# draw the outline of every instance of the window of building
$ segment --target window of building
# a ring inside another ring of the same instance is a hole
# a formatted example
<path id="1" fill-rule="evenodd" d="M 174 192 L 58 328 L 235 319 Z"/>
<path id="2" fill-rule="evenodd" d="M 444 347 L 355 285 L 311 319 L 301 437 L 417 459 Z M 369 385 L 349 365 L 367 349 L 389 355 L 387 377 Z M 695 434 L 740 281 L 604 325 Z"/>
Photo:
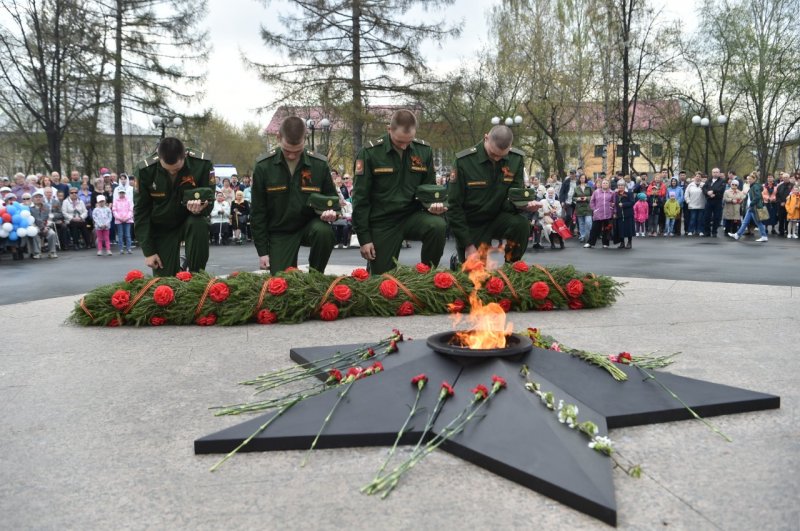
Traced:
<path id="1" fill-rule="evenodd" d="M 663 155 L 663 144 L 661 143 L 653 143 L 651 149 L 651 153 L 652 157 L 662 157 Z"/>
<path id="2" fill-rule="evenodd" d="M 605 145 L 595 145 L 594 148 L 594 157 L 601 158 L 603 157 L 605 149 Z"/>

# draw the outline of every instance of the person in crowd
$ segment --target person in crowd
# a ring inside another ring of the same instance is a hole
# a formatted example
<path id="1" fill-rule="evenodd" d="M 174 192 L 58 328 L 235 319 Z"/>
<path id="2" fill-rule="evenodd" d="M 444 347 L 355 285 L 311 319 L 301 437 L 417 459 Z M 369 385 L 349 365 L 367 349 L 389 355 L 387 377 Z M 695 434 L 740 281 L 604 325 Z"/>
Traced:
<path id="1" fill-rule="evenodd" d="M 339 201 L 341 209 L 339 218 L 333 222 L 332 226 L 336 236 L 336 241 L 335 248 L 345 249 L 349 248 L 352 235 L 352 203 L 344 197 L 340 191 L 339 196 Z"/>
<path id="2" fill-rule="evenodd" d="M 11 191 L 17 198 L 21 198 L 25 193 L 32 195 L 36 190 L 36 186 L 31 184 L 23 173 L 16 173 L 14 176 L 14 180 L 15 184 L 12 186 Z"/>
<path id="3" fill-rule="evenodd" d="M 246 235 L 249 241 L 249 229 L 250 203 L 245 200 L 243 191 L 237 189 L 233 203 L 230 204 L 231 214 L 231 220 L 233 231 L 233 238 L 236 243 L 241 245 L 244 241 Z"/>
<path id="4" fill-rule="evenodd" d="M 224 200 L 229 206 L 235 198 L 235 192 L 231 185 L 231 182 L 229 178 L 223 178 L 221 187 L 219 191 L 223 192 Z"/>
<path id="5" fill-rule="evenodd" d="M 73 169 L 70 173 L 70 175 L 67 182 L 68 182 L 70 188 L 75 187 L 73 188 L 79 189 L 82 181 L 81 176 L 79 170 Z"/>
<path id="6" fill-rule="evenodd" d="M 658 236 L 660 231 L 660 219 L 663 215 L 663 207 L 666 197 L 666 186 L 662 179 L 662 174 L 656 174 L 652 183 L 648 185 L 646 193 L 648 198 L 649 213 L 648 224 L 648 230 L 651 236 Z"/>
<path id="7" fill-rule="evenodd" d="M 581 174 L 578 180 L 573 196 L 573 200 L 575 204 L 575 214 L 578 222 L 579 236 L 579 241 L 584 244 L 588 239 L 589 234 L 592 221 L 590 202 L 593 189 L 589 186 L 586 174 Z"/>
<path id="8" fill-rule="evenodd" d="M 114 190 L 114 201 L 118 198 L 124 189 L 127 199 L 133 206 L 134 200 L 134 191 L 133 187 L 129 181 L 129 176 L 125 173 L 121 173 L 118 178 L 118 183 Z"/>
<path id="9" fill-rule="evenodd" d="M 756 242 L 767 242 L 768 240 L 766 229 L 758 215 L 758 209 L 764 208 L 764 202 L 762 194 L 762 187 L 758 182 L 755 173 L 751 173 L 747 178 L 749 186 L 746 196 L 745 203 L 745 215 L 739 230 L 735 233 L 730 233 L 727 235 L 738 241 L 751 221 L 755 221 L 761 236 Z"/>
<path id="10" fill-rule="evenodd" d="M 252 198 L 252 193 L 251 178 L 248 174 L 243 177 L 244 190 L 243 188 L 244 198 L 250 205 Z M 248 241 L 251 241 L 251 236 L 248 232 Z"/>
<path id="11" fill-rule="evenodd" d="M 778 228 L 778 234 L 783 237 L 787 235 L 787 215 L 786 202 L 788 197 L 792 191 L 793 185 L 790 181 L 790 175 L 786 172 L 781 172 L 780 177 L 780 182 L 776 185 L 775 192 L 776 216 Z"/>
<path id="12" fill-rule="evenodd" d="M 26 249 L 32 259 L 41 259 L 40 250 L 40 240 L 38 234 L 35 236 L 23 236 L 19 238 L 19 245 L 21 249 Z M 24 206 L 30 208 L 32 205 L 32 195 L 25 191 L 20 197 L 21 201 L 19 202 Z"/>
<path id="13" fill-rule="evenodd" d="M 742 204 L 746 197 L 745 193 L 740 190 L 739 181 L 735 179 L 729 182 L 730 188 L 725 191 L 723 195 L 723 212 L 724 228 L 726 233 L 733 233 L 737 232 L 741 223 L 741 210 Z"/>
<path id="14" fill-rule="evenodd" d="M 791 192 L 787 198 L 785 207 L 787 212 L 786 216 L 788 221 L 787 226 L 787 238 L 794 239 L 798 239 L 800 226 L 800 180 L 797 180 L 794 184 Z"/>
<path id="15" fill-rule="evenodd" d="M 54 202 L 58 201 L 57 196 L 57 190 L 51 186 L 47 186 L 42 189 L 43 197 L 43 201 L 50 209 Z"/>
<path id="16" fill-rule="evenodd" d="M 681 210 L 675 218 L 674 225 L 674 229 L 672 232 L 673 236 L 681 234 L 682 225 L 681 220 L 684 209 L 684 188 L 682 187 L 678 178 L 672 177 L 667 188 L 667 197 L 674 193 Z"/>
<path id="17" fill-rule="evenodd" d="M 594 192 L 590 201 L 590 206 L 592 210 L 592 216 L 593 220 L 588 242 L 584 246 L 584 248 L 593 248 L 598 238 L 602 236 L 603 248 L 608 248 L 610 239 L 609 237 L 613 225 L 612 221 L 614 216 L 616 204 L 616 193 L 610 190 L 610 184 L 607 178 L 601 181 L 601 187 Z"/>
<path id="18" fill-rule="evenodd" d="M 777 190 L 773 174 L 768 174 L 766 183 L 762 187 L 762 200 L 769 214 L 768 219 L 762 221 L 768 231 L 772 234 L 776 234 L 775 227 L 777 223 Z"/>
<path id="19" fill-rule="evenodd" d="M 696 172 L 691 183 L 687 186 L 684 196 L 688 207 L 687 236 L 697 235 L 704 236 L 702 225 L 703 225 L 703 214 L 705 209 L 706 199 L 703 191 L 702 176 L 701 172 Z"/>
<path id="20" fill-rule="evenodd" d="M 98 194 L 96 206 L 92 211 L 92 216 L 94 223 L 95 236 L 97 247 L 97 256 L 103 255 L 103 250 L 105 247 L 105 256 L 111 256 L 112 254 L 110 247 L 110 233 L 111 223 L 113 219 L 113 215 L 111 210 L 106 204 L 106 199 L 104 195 Z"/>
<path id="21" fill-rule="evenodd" d="M 64 201 L 64 195 L 60 190 L 56 192 L 56 198 L 50 202 L 49 206 L 50 212 L 51 225 L 57 234 L 59 243 L 59 249 L 63 251 L 69 247 L 70 241 L 68 226 L 67 224 L 69 220 L 65 218 L 61 208 Z"/>
<path id="22" fill-rule="evenodd" d="M 721 224 L 723 207 L 723 197 L 726 187 L 726 183 L 723 175 L 719 168 L 712 168 L 712 175 L 703 186 L 703 193 L 706 201 L 704 212 L 704 226 L 703 230 L 706 237 L 718 237 L 718 229 Z"/>
<path id="23" fill-rule="evenodd" d="M 563 207 L 558 199 L 556 199 L 555 189 L 551 188 L 547 190 L 545 198 L 541 202 L 541 207 L 539 211 L 541 218 L 542 233 L 545 239 L 550 242 L 551 249 L 555 249 L 556 241 L 562 250 L 564 247 L 564 241 L 553 227 L 555 220 L 561 217 Z M 565 180 L 562 189 L 568 187 L 570 181 Z"/>
<path id="24" fill-rule="evenodd" d="M 535 193 L 535 197 L 538 201 L 544 199 L 546 192 L 547 188 L 541 183 L 539 177 L 535 176 L 531 179 L 530 187 Z"/>
<path id="25" fill-rule="evenodd" d="M 76 251 L 80 248 L 89 248 L 92 246 L 91 237 L 87 224 L 88 211 L 84 202 L 78 198 L 78 189 L 72 186 L 69 191 L 69 197 L 62 204 L 62 210 L 64 217 L 67 221 L 71 236 L 73 247 Z M 81 245 L 81 236 L 83 241 L 83 245 Z"/>
<path id="26" fill-rule="evenodd" d="M 57 250 L 58 240 L 58 236 L 52 225 L 51 210 L 49 206 L 44 203 L 44 194 L 38 191 L 33 194 L 33 203 L 31 206 L 31 214 L 39 231 L 38 235 L 30 238 L 32 246 L 28 248 L 32 258 L 34 258 L 41 255 L 41 242 L 43 238 L 47 243 L 47 249 L 50 258 L 58 258 Z"/>
<path id="27" fill-rule="evenodd" d="M 53 171 L 50 175 L 51 182 L 54 189 L 54 195 L 57 197 L 58 192 L 61 191 L 64 195 L 64 197 L 68 197 L 69 189 L 68 179 L 64 178 L 60 176 L 59 172 Z"/>
<path id="28" fill-rule="evenodd" d="M 563 214 L 563 219 L 570 231 L 573 231 L 574 207 L 573 198 L 577 181 L 576 170 L 570 170 L 568 176 L 564 179 L 557 198 L 560 203 Z"/>
<path id="29" fill-rule="evenodd" d="M 216 200 L 213 204 L 210 216 L 210 233 L 211 241 L 217 245 L 227 245 L 229 242 L 229 238 L 231 211 L 231 206 L 225 199 L 226 195 L 223 189 L 216 192 Z"/>
<path id="30" fill-rule="evenodd" d="M 116 197 L 112 204 L 112 210 L 116 232 L 118 246 L 120 255 L 126 252 L 132 255 L 131 248 L 132 241 L 131 236 L 131 230 L 133 223 L 133 205 L 125 188 L 121 188 L 118 186 L 115 192 Z"/>
<path id="31" fill-rule="evenodd" d="M 278 146 L 257 160 L 253 174 L 253 187 L 250 220 L 254 243 L 259 259 L 259 267 L 274 274 L 289 267 L 296 267 L 300 245 L 310 246 L 309 266 L 323 273 L 333 249 L 335 241 L 333 232 L 329 224 L 336 220 L 336 211 L 326 210 L 319 215 L 308 204 L 311 192 L 329 196 L 336 196 L 336 190 L 330 175 L 330 170 L 326 157 L 305 148 L 306 124 L 300 117 L 292 116 L 284 119 L 280 126 L 278 136 Z"/>
<path id="32" fill-rule="evenodd" d="M 664 234 L 665 236 L 674 237 L 676 229 L 676 221 L 680 218 L 682 209 L 680 204 L 677 199 L 677 193 L 674 191 L 669 192 L 669 197 L 664 206 L 665 222 L 665 229 Z"/>
<path id="33" fill-rule="evenodd" d="M 426 209 L 416 198 L 416 188 L 421 185 L 436 185 L 432 148 L 425 141 L 415 138 L 418 124 L 416 115 L 410 110 L 402 109 L 393 113 L 387 132 L 380 138 L 363 147 L 356 158 L 355 171 L 356 181 L 351 198 L 353 207 L 352 225 L 361 246 L 360 252 L 372 274 L 381 274 L 394 268 L 404 240 L 422 241 L 419 261 L 435 268 L 439 264 L 445 244 L 446 221 L 444 215 L 447 209 L 442 202 L 433 203 Z M 449 196 L 451 205 L 457 204 L 450 222 L 457 239 L 461 242 L 466 230 L 459 186 L 450 186 Z M 522 167 L 519 171 L 519 185 L 522 186 Z M 527 244 L 527 224 L 525 224 L 525 239 Z"/>
<path id="34" fill-rule="evenodd" d="M 615 196 L 614 235 L 614 240 L 618 245 L 618 249 L 631 249 L 634 232 L 634 218 L 635 220 L 634 208 L 636 200 L 633 192 L 627 190 L 627 182 L 623 179 L 617 180 L 617 192 Z"/>
<path id="35" fill-rule="evenodd" d="M 647 201 L 647 195 L 643 192 L 639 192 L 636 196 L 637 200 L 634 206 L 635 233 L 637 237 L 646 237 L 647 226 L 647 222 L 649 218 L 649 205 Z"/>

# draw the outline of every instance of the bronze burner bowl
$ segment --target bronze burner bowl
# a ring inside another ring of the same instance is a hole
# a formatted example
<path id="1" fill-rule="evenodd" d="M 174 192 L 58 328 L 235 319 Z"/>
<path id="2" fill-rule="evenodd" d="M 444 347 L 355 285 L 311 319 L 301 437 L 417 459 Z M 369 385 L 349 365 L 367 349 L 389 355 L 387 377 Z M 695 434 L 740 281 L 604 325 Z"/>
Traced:
<path id="1" fill-rule="evenodd" d="M 472 349 L 454 344 L 456 331 L 449 331 L 432 335 L 427 338 L 427 345 L 436 352 L 443 355 L 477 358 L 506 357 L 527 353 L 532 349 L 532 342 L 529 337 L 518 334 L 511 334 L 507 336 L 506 347 L 494 349 Z"/>

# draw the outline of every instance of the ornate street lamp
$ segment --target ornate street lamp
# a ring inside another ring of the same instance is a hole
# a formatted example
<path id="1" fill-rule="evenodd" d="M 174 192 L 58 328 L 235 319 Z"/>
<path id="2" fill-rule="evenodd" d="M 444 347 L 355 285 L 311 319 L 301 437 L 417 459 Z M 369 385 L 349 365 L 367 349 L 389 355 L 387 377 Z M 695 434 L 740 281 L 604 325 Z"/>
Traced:
<path id="1" fill-rule="evenodd" d="M 691 120 L 693 125 L 695 126 L 704 128 L 706 137 L 705 144 L 705 174 L 709 175 L 709 149 L 711 121 L 708 117 L 701 117 L 698 115 L 694 115 Z M 719 126 L 724 126 L 728 121 L 728 117 L 725 115 L 721 115 L 717 117 L 717 122 Z"/>
<path id="2" fill-rule="evenodd" d="M 167 127 L 180 127 L 182 124 L 182 120 L 180 117 L 176 116 L 170 118 L 166 118 L 159 116 L 152 116 L 152 122 L 155 127 L 161 130 L 160 138 L 162 141 L 165 137 L 165 131 Z"/>

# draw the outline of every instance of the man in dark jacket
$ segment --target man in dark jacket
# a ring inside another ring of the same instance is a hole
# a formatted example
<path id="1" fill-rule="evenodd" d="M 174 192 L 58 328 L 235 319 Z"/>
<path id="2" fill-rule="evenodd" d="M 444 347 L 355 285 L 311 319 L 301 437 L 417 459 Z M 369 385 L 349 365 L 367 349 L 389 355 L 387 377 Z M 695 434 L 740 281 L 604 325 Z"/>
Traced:
<path id="1" fill-rule="evenodd" d="M 706 198 L 705 215 L 705 233 L 706 237 L 717 237 L 717 233 L 722 219 L 723 199 L 726 185 L 719 168 L 713 168 L 711 178 L 707 180 L 703 187 L 703 192 Z"/>
<path id="2" fill-rule="evenodd" d="M 790 181 L 790 175 L 786 172 L 782 172 L 780 175 L 781 182 L 776 186 L 775 198 L 776 196 L 777 214 L 778 228 L 780 236 L 785 236 L 787 233 L 787 218 L 786 203 L 794 185 Z"/>

